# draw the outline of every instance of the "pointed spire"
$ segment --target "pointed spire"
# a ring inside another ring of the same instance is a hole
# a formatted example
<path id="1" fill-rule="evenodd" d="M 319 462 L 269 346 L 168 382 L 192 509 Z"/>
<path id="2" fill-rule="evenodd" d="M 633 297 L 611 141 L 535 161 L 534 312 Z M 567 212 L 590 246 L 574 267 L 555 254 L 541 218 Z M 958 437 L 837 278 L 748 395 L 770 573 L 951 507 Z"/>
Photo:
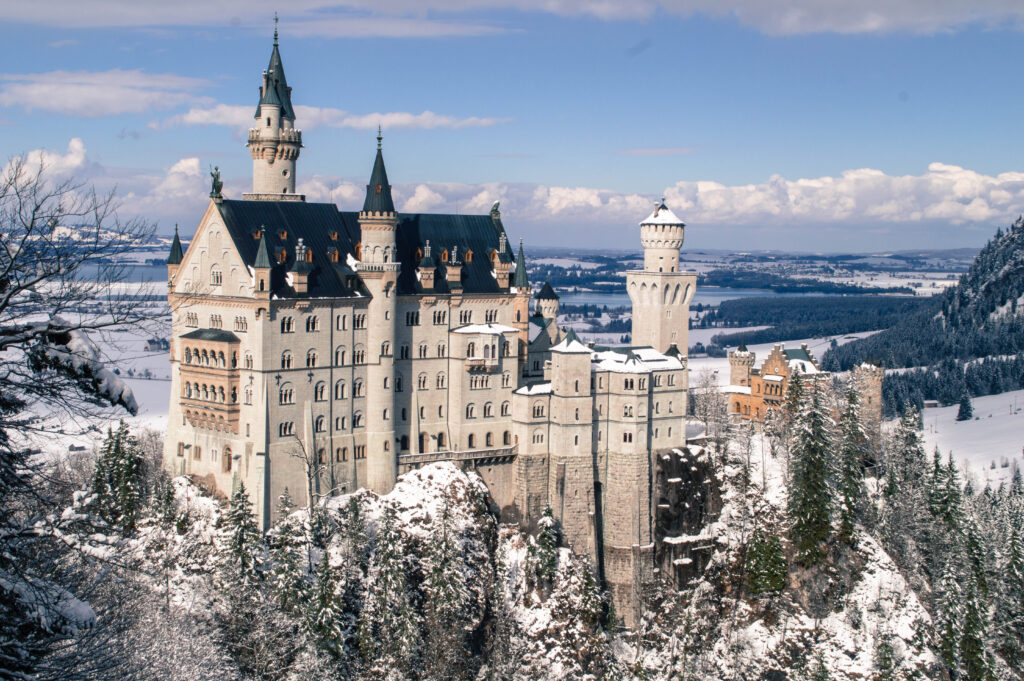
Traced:
<path id="1" fill-rule="evenodd" d="M 171 246 L 171 250 L 167 262 L 170 265 L 179 265 L 183 259 L 183 252 L 178 233 L 178 226 L 176 223 L 174 238 Z"/>
<path id="2" fill-rule="evenodd" d="M 558 300 L 559 297 L 547 280 L 545 282 L 541 290 L 537 295 L 536 298 L 540 300 Z"/>
<path id="3" fill-rule="evenodd" d="M 523 246 L 523 240 L 520 239 L 519 249 L 513 281 L 513 285 L 520 293 L 525 292 L 529 292 L 530 288 L 528 279 Z"/>
<path id="4" fill-rule="evenodd" d="M 379 127 L 377 138 L 378 145 L 375 161 L 367 189 L 366 197 L 362 211 L 370 213 L 395 213 L 391 190 L 387 175 L 382 153 L 382 135 Z"/>
<path id="5" fill-rule="evenodd" d="M 253 265 L 254 269 L 270 269 L 272 265 L 269 255 L 265 239 L 265 230 L 261 228 L 260 242 L 258 248 L 257 256 Z"/>
<path id="6" fill-rule="evenodd" d="M 378 133 L 376 138 L 377 140 L 377 149 L 379 152 L 382 148 L 382 128 L 380 124 L 378 124 Z"/>
<path id="7" fill-rule="evenodd" d="M 264 85 L 261 89 L 261 97 L 254 118 L 261 118 L 260 105 L 266 104 L 281 106 L 281 117 L 294 120 L 295 116 L 290 97 L 291 90 L 287 84 L 279 48 L 277 23 L 279 22 L 275 13 L 275 23 L 273 47 L 268 66 L 264 74 Z"/>
<path id="8" fill-rule="evenodd" d="M 273 44 L 276 48 L 278 45 L 278 23 L 279 21 L 277 11 L 274 14 L 274 25 Z"/>

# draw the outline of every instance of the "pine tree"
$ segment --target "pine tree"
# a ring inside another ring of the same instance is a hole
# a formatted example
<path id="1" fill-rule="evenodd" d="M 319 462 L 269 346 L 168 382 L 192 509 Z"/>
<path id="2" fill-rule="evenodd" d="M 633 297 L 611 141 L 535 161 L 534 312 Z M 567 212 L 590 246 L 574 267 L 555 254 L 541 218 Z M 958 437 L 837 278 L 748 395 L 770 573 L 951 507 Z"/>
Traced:
<path id="1" fill-rule="evenodd" d="M 409 554 L 406 539 L 397 524 L 397 514 L 391 506 L 385 506 L 380 521 L 374 554 L 368 577 L 368 584 L 359 623 L 359 646 L 369 674 L 375 678 L 413 678 L 421 650 L 419 619 L 409 587 L 406 561 Z"/>
<path id="2" fill-rule="evenodd" d="M 959 404 L 958 412 L 956 418 L 957 421 L 966 421 L 973 418 L 973 408 L 968 394 L 964 392 L 961 397 Z"/>
<path id="3" fill-rule="evenodd" d="M 365 576 L 369 561 L 369 542 L 359 500 L 354 494 L 346 506 L 341 526 L 342 541 L 354 564 L 360 572 L 360 577 Z"/>
<path id="4" fill-rule="evenodd" d="M 895 651 L 891 641 L 891 635 L 887 634 L 880 634 L 876 639 L 873 662 L 876 673 L 873 678 L 873 681 L 892 681 L 895 679 L 896 667 L 896 662 Z"/>
<path id="5" fill-rule="evenodd" d="M 845 543 L 854 543 L 854 531 L 862 490 L 862 465 L 867 446 L 867 439 L 862 426 L 859 410 L 859 398 L 855 389 L 847 392 L 846 408 L 842 416 L 842 430 L 837 461 L 839 514 L 838 538 Z"/>
<path id="6" fill-rule="evenodd" d="M 568 564 L 558 573 L 551 596 L 551 613 L 553 622 L 557 624 L 562 649 L 573 652 L 573 662 L 579 666 L 579 673 L 566 675 L 570 678 L 603 678 L 613 664 L 606 646 L 606 638 L 601 622 L 603 611 L 603 599 L 585 560 L 571 555 Z"/>
<path id="7" fill-rule="evenodd" d="M 550 584 L 553 579 L 558 567 L 558 547 L 560 543 L 560 535 L 557 521 L 553 518 L 553 512 L 550 506 L 545 506 L 542 516 L 538 523 L 535 554 L 536 564 L 536 575 L 541 584 Z"/>
<path id="8" fill-rule="evenodd" d="M 271 590 L 276 597 L 277 604 L 286 611 L 294 610 L 307 600 L 309 589 L 309 576 L 307 570 L 306 545 L 299 519 L 285 514 L 280 522 L 268 533 L 267 540 L 271 565 L 269 578 Z"/>
<path id="9" fill-rule="evenodd" d="M 228 508 L 221 517 L 219 537 L 219 553 L 221 569 L 226 581 L 239 585 L 253 585 L 258 581 L 261 558 L 261 535 L 252 511 L 252 506 L 243 482 L 238 488 L 231 497 Z"/>
<path id="10" fill-rule="evenodd" d="M 1003 656 L 1024 660 L 1024 543 L 1015 527 L 1011 532 L 1004 572 L 1004 588 L 1000 606 L 996 610 L 1000 618 L 1003 643 L 1003 649 L 1009 654 Z"/>
<path id="11" fill-rule="evenodd" d="M 286 486 L 278 499 L 278 503 L 276 511 L 279 521 L 289 517 L 296 507 L 290 495 L 287 487 Z"/>
<path id="12" fill-rule="evenodd" d="M 989 592 L 987 569 L 986 552 L 983 546 L 982 540 L 975 528 L 969 528 L 966 534 L 966 545 L 965 545 L 967 556 L 973 575 L 973 581 L 977 588 L 981 597 L 987 597 Z"/>
<path id="13" fill-rule="evenodd" d="M 485 649 L 485 663 L 481 673 L 481 681 L 504 681 L 512 678 L 521 667 L 524 653 L 524 647 L 515 615 L 509 606 L 507 594 L 507 585 L 510 578 L 506 558 L 506 545 L 500 541 L 495 552 L 493 572 L 488 597 L 490 614 L 487 624 L 487 633 Z"/>
<path id="14" fill-rule="evenodd" d="M 995 677 L 991 657 L 987 647 L 987 623 L 983 604 L 980 600 L 980 595 L 973 579 L 968 578 L 964 602 L 964 618 L 960 649 L 964 679 L 968 681 L 993 681 Z"/>
<path id="15" fill-rule="evenodd" d="M 953 560 L 949 560 L 942 576 L 936 614 L 937 639 L 936 644 L 938 654 L 949 673 L 955 675 L 960 665 L 960 641 L 962 636 L 963 616 L 963 596 L 960 589 L 960 577 L 955 568 Z"/>
<path id="16" fill-rule="evenodd" d="M 467 618 L 472 606 L 466 582 L 466 571 L 452 519 L 447 497 L 445 496 L 440 514 L 435 518 L 426 564 L 426 577 L 423 585 L 424 601 L 424 621 L 426 636 L 425 644 L 432 654 L 425 658 L 424 678 L 439 681 L 456 680 L 466 678 L 469 670 L 469 653 L 466 646 L 466 636 Z"/>
<path id="17" fill-rule="evenodd" d="M 100 516 L 126 533 L 134 531 L 141 507 L 143 461 L 141 448 L 136 438 L 132 436 L 126 424 L 122 420 L 116 431 L 109 429 L 96 464 L 93 482 L 93 490 L 96 496 L 95 503 Z"/>
<path id="18" fill-rule="evenodd" d="M 822 543 L 828 538 L 831 527 L 832 491 L 830 484 L 829 454 L 831 450 L 831 420 L 823 406 L 819 389 L 814 389 L 798 415 L 791 450 L 791 468 L 788 509 L 791 521 L 790 536 L 797 553 L 797 561 L 806 566 L 816 565 L 823 557 Z"/>
<path id="19" fill-rule="evenodd" d="M 345 657 L 349 615 L 345 611 L 340 581 L 341 573 L 330 564 L 328 552 L 324 551 L 317 570 L 315 584 L 305 610 L 304 625 L 308 633 L 326 651 L 337 659 Z"/>
<path id="20" fill-rule="evenodd" d="M 746 560 L 747 585 L 751 595 L 756 595 L 780 591 L 785 588 L 788 573 L 785 557 L 779 537 L 772 533 L 765 534 L 758 528 L 754 532 L 747 547 Z"/>

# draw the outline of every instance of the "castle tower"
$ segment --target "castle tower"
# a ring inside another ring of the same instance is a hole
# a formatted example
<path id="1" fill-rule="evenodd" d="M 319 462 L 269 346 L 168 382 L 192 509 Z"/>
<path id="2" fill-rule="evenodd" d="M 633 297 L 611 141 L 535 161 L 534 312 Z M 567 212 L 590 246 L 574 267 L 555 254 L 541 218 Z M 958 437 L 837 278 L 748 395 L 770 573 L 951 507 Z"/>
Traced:
<path id="1" fill-rule="evenodd" d="M 366 356 L 367 366 L 367 410 L 366 419 L 367 487 L 379 493 L 388 493 L 393 486 L 397 476 L 397 454 L 395 450 L 394 403 L 393 395 L 396 310 L 396 286 L 399 268 L 395 255 L 398 218 L 394 205 L 382 153 L 382 135 L 378 129 L 376 156 L 363 207 L 358 216 L 361 233 L 361 260 L 358 267 L 362 279 L 372 296 L 367 310 L 369 317 Z"/>
<path id="2" fill-rule="evenodd" d="M 595 507 L 595 470 L 593 454 L 593 400 L 591 388 L 591 350 L 581 342 L 571 328 L 563 340 L 551 349 L 550 452 L 548 492 L 549 503 L 566 536 L 571 542 L 574 552 L 589 559 L 593 570 L 598 571 L 595 517 L 592 511 Z"/>
<path id="3" fill-rule="evenodd" d="M 689 305 L 696 288 L 696 272 L 679 272 L 679 252 L 684 240 L 684 223 L 667 208 L 663 199 L 649 216 L 641 222 L 641 242 L 644 249 L 644 270 L 627 271 L 627 290 L 632 303 L 632 346 L 649 346 L 663 353 L 674 342 L 679 349 L 688 348 Z"/>
<path id="4" fill-rule="evenodd" d="M 183 259 L 183 250 L 180 242 L 177 223 L 176 225 L 174 237 L 172 243 L 170 253 L 167 261 L 168 271 L 168 279 L 170 284 L 172 284 L 178 269 Z"/>
<path id="5" fill-rule="evenodd" d="M 741 344 L 736 351 L 728 353 L 728 357 L 730 368 L 730 384 L 737 386 L 750 386 L 750 376 L 756 360 L 756 354 L 747 350 L 746 344 Z"/>
<path id="6" fill-rule="evenodd" d="M 291 89 L 287 84 L 278 45 L 278 35 L 275 16 L 275 26 L 273 48 L 268 67 L 263 73 L 260 97 L 254 117 L 257 125 L 249 130 L 248 145 L 253 162 L 253 193 L 243 195 L 247 199 L 282 200 L 304 200 L 303 196 L 295 194 L 295 178 L 296 162 L 302 148 L 301 131 L 294 128 L 295 116 L 290 97 Z"/>
<path id="7" fill-rule="evenodd" d="M 882 408 L 882 384 L 884 376 L 884 368 L 867 362 L 854 368 L 852 374 L 852 381 L 859 394 L 860 402 L 860 414 L 864 429 L 869 441 L 876 445 L 880 444 L 881 438 Z M 871 456 L 877 456 L 879 451 L 872 451 Z"/>
<path id="8" fill-rule="evenodd" d="M 535 314 L 546 319 L 556 320 L 559 307 L 559 298 L 551 286 L 549 282 L 546 282 L 536 297 L 535 308 Z"/>

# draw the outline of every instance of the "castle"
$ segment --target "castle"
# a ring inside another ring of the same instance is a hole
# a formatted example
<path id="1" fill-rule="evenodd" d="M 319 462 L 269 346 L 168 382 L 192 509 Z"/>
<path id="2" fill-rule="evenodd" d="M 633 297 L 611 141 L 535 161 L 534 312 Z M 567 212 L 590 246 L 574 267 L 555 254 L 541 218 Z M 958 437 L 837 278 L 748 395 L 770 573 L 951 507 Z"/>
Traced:
<path id="1" fill-rule="evenodd" d="M 639 584 L 654 571 L 658 456 L 685 444 L 688 379 L 686 352 L 690 301 L 696 288 L 696 273 L 678 271 L 685 224 L 661 201 L 640 225 L 644 267 L 627 273 L 627 290 L 633 306 L 632 348 L 591 347 L 557 325 L 558 296 L 548 283 L 533 298 L 521 241 L 515 258 L 497 204 L 484 215 L 398 213 L 386 170 L 380 134 L 361 212 L 346 212 L 332 204 L 307 202 L 296 190 L 296 165 L 303 145 L 275 33 L 248 142 L 253 164 L 253 188 L 241 200 L 224 198 L 216 176 L 211 198 L 185 251 L 176 233 L 168 263 L 172 376 L 165 464 L 172 472 L 203 478 L 226 496 L 244 484 L 263 527 L 269 526 L 277 499 L 286 488 L 299 503 L 365 488 L 386 494 L 401 473 L 434 461 L 450 461 L 480 473 L 504 519 L 530 528 L 550 506 L 571 549 L 588 558 L 628 625 L 635 621 Z"/>

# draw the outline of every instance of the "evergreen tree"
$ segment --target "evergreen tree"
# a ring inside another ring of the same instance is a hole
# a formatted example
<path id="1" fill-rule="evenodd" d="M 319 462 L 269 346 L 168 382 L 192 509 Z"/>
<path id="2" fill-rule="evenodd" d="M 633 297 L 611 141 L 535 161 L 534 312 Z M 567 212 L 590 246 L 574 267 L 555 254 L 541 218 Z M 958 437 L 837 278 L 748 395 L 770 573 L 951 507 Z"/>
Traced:
<path id="1" fill-rule="evenodd" d="M 779 537 L 772 533 L 765 534 L 758 528 L 754 532 L 747 547 L 746 562 L 747 585 L 751 595 L 756 595 L 780 591 L 785 588 L 788 573 L 785 557 Z"/>
<path id="2" fill-rule="evenodd" d="M 230 498 L 229 506 L 220 518 L 219 547 L 219 560 L 224 581 L 241 586 L 253 585 L 258 581 L 261 558 L 261 534 L 252 511 L 252 506 L 243 482 Z"/>
<path id="3" fill-rule="evenodd" d="M 287 487 L 285 487 L 282 494 L 278 497 L 277 513 L 278 519 L 282 520 L 290 516 L 296 507 L 290 495 Z"/>
<path id="4" fill-rule="evenodd" d="M 446 681 L 467 678 L 469 669 L 469 655 L 466 645 L 467 616 L 471 609 L 470 596 L 466 582 L 466 567 L 461 557 L 461 552 L 452 520 L 447 497 L 444 497 L 441 513 L 435 518 L 426 565 L 426 577 L 423 585 L 424 605 L 425 644 L 432 654 L 425 658 L 424 679 Z"/>
<path id="5" fill-rule="evenodd" d="M 613 663 L 606 645 L 606 638 L 601 622 L 603 611 L 603 599 L 586 561 L 571 555 L 568 564 L 558 573 L 551 597 L 552 621 L 561 623 L 558 633 L 562 649 L 573 652 L 573 661 L 578 667 L 578 672 L 567 674 L 568 678 L 603 678 Z"/>
<path id="6" fill-rule="evenodd" d="M 359 571 L 361 577 L 365 576 L 369 563 L 370 548 L 364 519 L 359 501 L 353 494 L 345 508 L 344 515 L 341 525 L 341 534 L 343 545 L 348 552 L 352 562 Z"/>
<path id="7" fill-rule="evenodd" d="M 268 533 L 267 540 L 271 565 L 269 579 L 271 589 L 280 607 L 287 611 L 294 610 L 307 600 L 309 589 L 309 576 L 307 571 L 306 544 L 299 519 L 285 514 L 282 520 Z"/>
<path id="8" fill-rule="evenodd" d="M 407 542 L 397 523 L 397 514 L 391 506 L 385 506 L 380 522 L 373 558 L 368 577 L 368 584 L 359 623 L 359 645 L 369 675 L 374 678 L 412 678 L 417 667 L 421 650 L 419 618 L 414 606 L 412 594 L 409 587 L 406 561 L 409 555 Z"/>
<path id="9" fill-rule="evenodd" d="M 485 652 L 485 663 L 481 673 L 481 681 L 504 681 L 511 678 L 521 669 L 524 648 L 515 614 L 509 606 L 507 592 L 507 585 L 510 578 L 506 558 L 506 551 L 504 543 L 499 543 L 494 558 L 494 567 L 488 597 L 490 617 L 488 619 Z"/>
<path id="10" fill-rule="evenodd" d="M 304 625 L 308 633 L 321 647 L 335 658 L 340 659 L 346 656 L 346 642 L 350 615 L 345 611 L 340 582 L 341 573 L 330 564 L 328 552 L 324 551 L 317 570 L 315 584 L 305 611 Z"/>
<path id="11" fill-rule="evenodd" d="M 1004 655 L 1007 659 L 1024 659 L 1024 543 L 1015 527 L 1011 532 L 1004 572 L 1004 587 L 1000 605 L 996 609 L 999 619 Z"/>
<path id="12" fill-rule="evenodd" d="M 141 448 L 136 438 L 132 436 L 126 424 L 122 420 L 116 431 L 109 429 L 97 461 L 93 481 L 93 490 L 96 496 L 95 504 L 100 516 L 126 533 L 134 531 L 141 507 L 143 478 L 143 458 Z"/>
<path id="13" fill-rule="evenodd" d="M 837 466 L 838 482 L 839 519 L 838 538 L 845 543 L 854 543 L 854 531 L 862 489 L 862 465 L 867 446 L 867 438 L 862 426 L 859 410 L 859 398 L 856 390 L 849 390 L 847 394 L 846 407 L 841 419 L 842 427 Z"/>
<path id="14" fill-rule="evenodd" d="M 536 575 L 539 581 L 544 584 L 550 584 L 553 579 L 558 567 L 558 547 L 560 543 L 560 534 L 557 521 L 553 518 L 553 512 L 550 506 L 546 506 L 538 523 L 535 554 L 536 566 Z"/>
<path id="15" fill-rule="evenodd" d="M 797 553 L 797 561 L 806 566 L 816 565 L 823 556 L 822 544 L 828 538 L 831 527 L 832 489 L 829 483 L 830 472 L 829 461 L 832 422 L 823 405 L 819 389 L 814 389 L 801 410 L 796 421 L 791 450 L 791 468 L 788 509 L 791 521 L 790 536 Z"/>
<path id="16" fill-rule="evenodd" d="M 894 681 L 896 672 L 896 660 L 895 651 L 891 641 L 891 635 L 887 634 L 880 634 L 876 639 L 873 662 L 876 673 L 872 681 Z"/>
<path id="17" fill-rule="evenodd" d="M 956 418 L 957 421 L 966 421 L 973 418 L 973 408 L 968 394 L 964 392 L 960 399 L 958 411 Z"/>
<path id="18" fill-rule="evenodd" d="M 967 586 L 964 602 L 964 615 L 962 635 L 960 645 L 960 652 L 964 679 L 968 681 L 994 681 L 993 665 L 987 646 L 987 624 L 984 606 L 980 599 L 980 594 L 973 579 L 968 578 L 966 582 Z"/>
<path id="19" fill-rule="evenodd" d="M 963 596 L 960 589 L 960 576 L 955 569 L 953 560 L 949 560 L 943 573 L 936 613 L 936 625 L 937 631 L 936 646 L 939 657 L 949 673 L 955 676 L 960 665 L 960 640 L 962 636 L 963 616 Z"/>

